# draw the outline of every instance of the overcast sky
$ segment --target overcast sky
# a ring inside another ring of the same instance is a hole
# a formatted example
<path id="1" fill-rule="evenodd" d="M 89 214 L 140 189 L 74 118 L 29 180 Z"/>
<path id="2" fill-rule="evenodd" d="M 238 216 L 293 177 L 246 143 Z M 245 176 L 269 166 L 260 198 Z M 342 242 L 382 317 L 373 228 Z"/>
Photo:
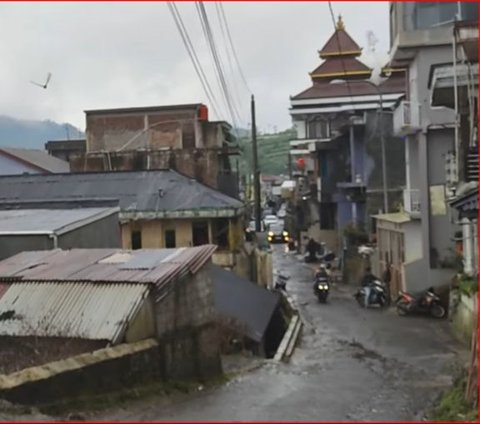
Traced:
<path id="1" fill-rule="evenodd" d="M 47 119 L 74 124 L 83 130 L 85 126 L 84 109 L 145 106 L 186 103 L 208 102 L 182 42 L 166 3 L 2 3 L 0 7 L 0 114 L 27 119 Z M 262 131 L 287 129 L 292 124 L 288 112 L 289 98 L 311 85 L 308 74 L 321 62 L 317 52 L 334 31 L 327 2 L 255 3 L 223 3 L 236 51 L 248 83 L 257 100 L 257 124 Z M 384 55 L 388 49 L 388 2 L 332 2 L 334 12 L 342 14 L 347 31 L 367 51 L 367 31 L 373 31 L 377 39 L 376 52 Z M 177 3 L 178 7 L 217 97 L 220 93 L 194 3 Z M 249 123 L 249 95 L 237 72 L 231 75 L 214 4 L 205 3 L 232 90 L 237 96 L 244 127 Z M 49 71 L 53 74 L 50 86 L 45 90 L 28 82 L 32 80 L 42 83 Z M 225 109 L 223 118 L 232 121 Z"/>

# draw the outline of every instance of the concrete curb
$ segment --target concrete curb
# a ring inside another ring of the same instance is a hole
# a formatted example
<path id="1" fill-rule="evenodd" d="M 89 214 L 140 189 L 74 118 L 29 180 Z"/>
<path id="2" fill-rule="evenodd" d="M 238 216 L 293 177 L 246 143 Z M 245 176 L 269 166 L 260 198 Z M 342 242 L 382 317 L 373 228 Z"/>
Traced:
<path id="1" fill-rule="evenodd" d="M 300 335 L 303 324 L 299 314 L 298 309 L 293 299 L 287 294 L 283 294 L 283 296 L 286 300 L 293 313 L 293 315 L 291 319 L 288 327 L 278 348 L 273 360 L 277 362 L 284 361 L 291 357 Z"/>

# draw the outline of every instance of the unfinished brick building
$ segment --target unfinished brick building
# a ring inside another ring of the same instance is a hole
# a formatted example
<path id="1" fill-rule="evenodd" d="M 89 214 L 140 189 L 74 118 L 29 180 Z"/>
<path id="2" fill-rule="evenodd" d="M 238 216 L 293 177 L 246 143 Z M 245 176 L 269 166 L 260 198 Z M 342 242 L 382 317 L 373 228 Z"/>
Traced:
<path id="1" fill-rule="evenodd" d="M 236 198 L 238 194 L 237 172 L 233 170 L 230 157 L 240 154 L 231 131 L 232 127 L 226 122 L 208 120 L 208 108 L 202 104 L 179 105 L 86 111 L 86 152 L 75 155 L 71 160 L 71 172 L 163 169 L 168 168 L 173 169 Z"/>

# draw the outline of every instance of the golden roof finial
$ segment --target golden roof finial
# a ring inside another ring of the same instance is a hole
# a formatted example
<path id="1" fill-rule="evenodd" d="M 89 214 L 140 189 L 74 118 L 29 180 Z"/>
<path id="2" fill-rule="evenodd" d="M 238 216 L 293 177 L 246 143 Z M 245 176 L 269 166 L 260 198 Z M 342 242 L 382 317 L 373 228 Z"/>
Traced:
<path id="1" fill-rule="evenodd" d="M 338 17 L 337 25 L 336 23 L 336 29 L 339 30 L 344 30 L 345 28 L 344 23 L 340 14 Z"/>

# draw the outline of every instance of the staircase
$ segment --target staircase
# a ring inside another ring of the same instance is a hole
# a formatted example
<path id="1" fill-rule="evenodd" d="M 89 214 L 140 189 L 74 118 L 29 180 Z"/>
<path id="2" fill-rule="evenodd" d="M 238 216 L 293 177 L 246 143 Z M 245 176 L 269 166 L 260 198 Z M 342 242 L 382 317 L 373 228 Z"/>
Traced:
<path id="1" fill-rule="evenodd" d="M 478 145 L 473 147 L 469 147 L 467 154 L 466 167 L 466 181 L 469 182 L 474 181 L 478 181 L 479 175 L 479 164 L 478 149 Z"/>

